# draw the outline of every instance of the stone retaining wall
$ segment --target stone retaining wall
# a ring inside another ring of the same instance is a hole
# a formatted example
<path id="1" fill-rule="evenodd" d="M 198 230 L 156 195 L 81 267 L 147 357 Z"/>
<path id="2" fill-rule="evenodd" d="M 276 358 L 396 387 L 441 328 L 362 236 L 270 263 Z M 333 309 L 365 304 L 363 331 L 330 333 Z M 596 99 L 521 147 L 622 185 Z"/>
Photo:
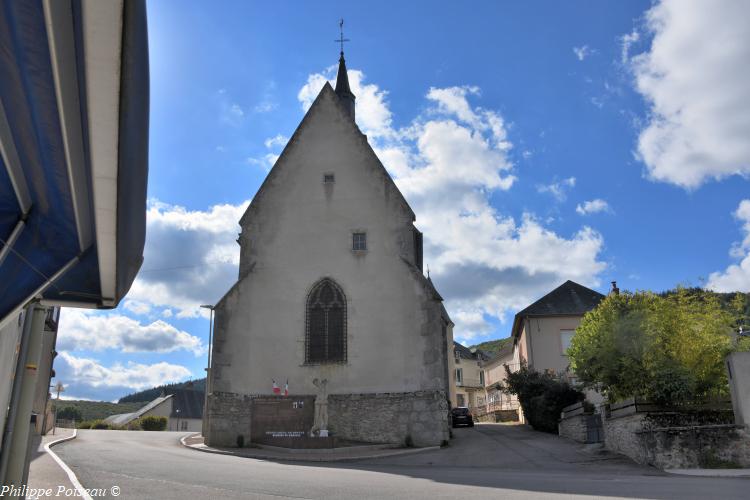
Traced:
<path id="1" fill-rule="evenodd" d="M 417 446 L 417 447 L 441 445 L 449 440 L 449 409 L 445 393 L 441 391 L 417 391 L 400 393 L 333 394 L 328 396 L 328 429 L 331 435 L 344 440 Z M 250 443 L 253 401 L 258 397 L 231 393 L 215 392 L 208 397 L 208 431 L 207 442 L 208 446 L 236 447 L 238 435 L 242 435 L 246 446 Z"/>
<path id="2" fill-rule="evenodd" d="M 750 434 L 745 430 L 726 421 L 730 419 L 725 411 L 695 411 L 691 412 L 657 411 L 642 412 L 638 411 L 619 411 L 619 415 L 603 419 L 606 449 L 626 455 L 638 463 L 650 465 L 663 469 L 678 468 L 750 467 Z"/>
<path id="3" fill-rule="evenodd" d="M 558 426 L 559 436 L 573 440 L 580 443 L 586 443 L 588 438 L 587 415 L 582 414 L 563 419 L 559 422 Z"/>
<path id="4" fill-rule="evenodd" d="M 441 391 L 418 391 L 403 393 L 374 393 L 337 395 L 329 395 L 328 401 L 329 429 L 333 435 L 346 439 L 376 443 L 389 443 L 421 447 L 441 445 L 449 440 L 449 409 L 445 393 Z"/>

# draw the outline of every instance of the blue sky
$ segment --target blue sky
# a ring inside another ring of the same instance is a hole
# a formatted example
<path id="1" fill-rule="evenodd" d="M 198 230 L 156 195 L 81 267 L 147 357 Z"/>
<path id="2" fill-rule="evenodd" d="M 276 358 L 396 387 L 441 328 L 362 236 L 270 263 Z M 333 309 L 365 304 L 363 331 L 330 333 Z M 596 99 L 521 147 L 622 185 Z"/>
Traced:
<path id="1" fill-rule="evenodd" d="M 474 2 L 470 9 L 452 2 L 211 2 L 164 0 L 149 3 L 151 106 L 148 237 L 143 268 L 127 299 L 113 312 L 62 311 L 57 373 L 70 386 L 66 396 L 110 400 L 157 383 L 203 376 L 209 322 L 196 306 L 216 302 L 236 279 L 238 219 L 325 80 L 331 78 L 338 58 L 338 18 L 345 18 L 346 58 L 357 100 L 358 123 L 412 205 L 426 240 L 426 262 L 456 324 L 456 338 L 469 343 L 508 336 L 513 313 L 569 278 L 605 292 L 613 279 L 624 289 L 664 290 L 680 284 L 750 291 L 750 152 L 749 29 L 741 22 L 750 12 L 746 2 L 725 0 L 722 4 L 661 2 Z"/>

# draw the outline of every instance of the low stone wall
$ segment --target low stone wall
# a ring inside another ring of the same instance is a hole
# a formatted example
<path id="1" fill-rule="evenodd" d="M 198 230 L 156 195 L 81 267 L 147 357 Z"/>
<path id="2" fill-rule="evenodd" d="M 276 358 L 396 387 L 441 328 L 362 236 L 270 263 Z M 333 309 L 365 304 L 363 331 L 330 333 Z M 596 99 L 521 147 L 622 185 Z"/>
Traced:
<path id="1" fill-rule="evenodd" d="M 519 413 L 517 409 L 510 410 L 496 410 L 480 414 L 475 416 L 475 420 L 479 422 L 497 423 L 498 422 L 515 422 L 519 421 Z"/>
<path id="2" fill-rule="evenodd" d="M 328 400 L 329 429 L 333 435 L 346 439 L 376 443 L 389 443 L 421 447 L 441 445 L 449 439 L 449 409 L 445 393 L 441 391 L 417 391 L 404 393 L 381 393 L 329 395 Z"/>
<path id="3" fill-rule="evenodd" d="M 444 391 L 417 391 L 400 393 L 333 394 L 328 396 L 328 429 L 331 436 L 344 440 L 417 446 L 417 447 L 441 445 L 449 439 L 449 409 Z M 237 437 L 242 434 L 245 445 L 250 445 L 253 425 L 253 406 L 255 400 L 268 400 L 268 396 L 259 397 L 229 393 L 213 392 L 208 398 L 208 430 L 206 438 L 208 446 L 237 447 Z M 287 399 L 307 399 L 313 396 L 291 396 Z M 311 399 L 308 405 L 313 404 Z"/>
<path id="4" fill-rule="evenodd" d="M 587 419 L 588 415 L 581 414 L 567 418 L 561 420 L 558 425 L 559 435 L 566 438 L 573 440 L 580 443 L 586 443 L 587 441 L 588 430 Z"/>
<path id="5" fill-rule="evenodd" d="M 238 436 L 243 436 L 244 443 L 249 445 L 251 433 L 251 414 L 252 396 L 223 392 L 214 392 L 208 396 L 208 409 L 207 414 L 208 420 L 206 442 L 208 446 L 231 447 L 237 446 Z"/>
<path id="6" fill-rule="evenodd" d="M 652 404 L 649 411 L 638 411 L 633 404 L 633 409 L 621 406 L 610 412 L 609 416 L 603 419 L 606 448 L 629 457 L 638 463 L 650 465 L 663 469 L 678 468 L 750 467 L 750 434 L 745 430 L 731 423 L 732 418 L 731 413 L 723 410 L 685 411 L 680 412 L 660 410 Z"/>

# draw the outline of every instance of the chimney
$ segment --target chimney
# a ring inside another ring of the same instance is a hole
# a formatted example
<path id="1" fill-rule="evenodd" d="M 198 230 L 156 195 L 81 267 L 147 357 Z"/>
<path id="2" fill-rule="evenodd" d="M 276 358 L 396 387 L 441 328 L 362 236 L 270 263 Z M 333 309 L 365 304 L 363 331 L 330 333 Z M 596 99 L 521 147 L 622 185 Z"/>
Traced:
<path id="1" fill-rule="evenodd" d="M 611 284 L 611 289 L 610 294 L 619 295 L 620 290 L 619 289 L 617 286 L 617 282 L 616 281 L 612 281 Z"/>

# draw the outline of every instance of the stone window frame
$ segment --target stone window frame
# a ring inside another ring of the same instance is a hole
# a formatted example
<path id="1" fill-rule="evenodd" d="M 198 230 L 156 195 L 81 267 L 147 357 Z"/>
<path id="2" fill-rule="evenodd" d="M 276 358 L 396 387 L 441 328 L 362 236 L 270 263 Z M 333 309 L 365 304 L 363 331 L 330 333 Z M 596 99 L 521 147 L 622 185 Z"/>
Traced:
<path id="1" fill-rule="evenodd" d="M 342 364 L 346 364 L 348 360 L 348 312 L 347 299 L 343 289 L 335 280 L 329 277 L 325 277 L 316 281 L 308 291 L 305 302 L 305 342 L 304 365 Z M 325 340 L 326 359 L 311 359 L 311 339 L 312 335 L 311 328 L 311 302 L 320 288 L 327 284 L 331 285 L 340 296 L 340 303 L 342 310 L 342 336 L 341 340 L 342 344 L 341 348 L 342 352 L 341 357 L 336 359 L 330 359 L 328 355 L 328 316 L 326 311 L 325 319 L 326 323 L 325 332 L 326 337 Z"/>

